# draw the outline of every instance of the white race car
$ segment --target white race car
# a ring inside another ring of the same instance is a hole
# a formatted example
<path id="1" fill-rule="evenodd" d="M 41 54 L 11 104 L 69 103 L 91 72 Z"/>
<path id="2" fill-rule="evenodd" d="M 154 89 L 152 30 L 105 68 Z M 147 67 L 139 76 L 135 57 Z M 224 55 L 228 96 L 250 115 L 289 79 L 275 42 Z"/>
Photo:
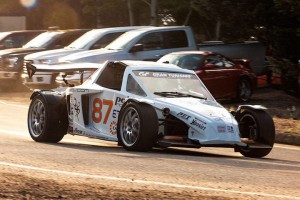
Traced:
<path id="1" fill-rule="evenodd" d="M 38 66 L 28 65 L 27 70 L 30 78 L 36 71 L 52 72 L 85 71 L 95 71 L 90 78 L 79 86 L 48 90 L 35 90 L 31 97 L 31 102 L 28 113 L 28 126 L 30 135 L 36 142 L 59 142 L 66 133 L 111 141 L 116 141 L 127 150 L 140 151 L 147 151 L 154 147 L 230 147 L 247 157 L 264 157 L 271 151 L 274 143 L 275 135 L 274 123 L 263 107 L 258 106 L 242 105 L 235 111 L 229 112 L 216 101 L 201 81 L 193 71 L 182 69 L 174 65 L 140 61 L 108 61 L 101 65 L 97 64 L 85 66 L 85 64 L 71 66 Z"/>

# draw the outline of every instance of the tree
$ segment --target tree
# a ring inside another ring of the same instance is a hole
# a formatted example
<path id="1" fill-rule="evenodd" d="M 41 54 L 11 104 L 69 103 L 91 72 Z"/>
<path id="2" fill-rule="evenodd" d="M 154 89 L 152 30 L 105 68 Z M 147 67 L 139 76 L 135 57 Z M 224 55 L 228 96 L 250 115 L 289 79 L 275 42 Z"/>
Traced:
<path id="1" fill-rule="evenodd" d="M 59 1 L 55 1 L 52 5 L 49 5 L 48 9 L 51 10 L 55 10 L 55 14 L 54 16 L 52 12 L 45 12 L 43 16 L 43 24 L 42 22 L 43 27 L 58 26 L 62 29 L 76 28 L 80 28 L 80 19 L 78 15 L 74 9 L 71 6 L 64 2 Z"/>
<path id="2" fill-rule="evenodd" d="M 129 25 L 129 20 L 127 6 L 127 2 L 123 0 L 109 0 L 111 1 L 103 0 L 81 0 L 80 2 L 82 6 L 83 17 L 84 21 L 84 25 L 88 27 L 105 27 L 124 26 Z"/>

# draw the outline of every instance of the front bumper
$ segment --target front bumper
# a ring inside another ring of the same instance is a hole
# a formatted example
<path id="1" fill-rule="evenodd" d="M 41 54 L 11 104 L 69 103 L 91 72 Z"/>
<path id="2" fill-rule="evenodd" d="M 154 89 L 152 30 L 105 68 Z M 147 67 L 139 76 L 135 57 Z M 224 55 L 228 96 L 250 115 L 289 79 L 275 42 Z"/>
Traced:
<path id="1" fill-rule="evenodd" d="M 24 85 L 50 85 L 51 83 L 52 78 L 52 74 L 49 74 L 45 75 L 47 74 L 39 75 L 41 74 L 36 74 L 31 78 L 29 78 L 27 74 L 22 74 L 21 77 Z"/>
<path id="2" fill-rule="evenodd" d="M 17 80 L 18 78 L 18 74 L 20 73 L 16 72 L 2 71 L 0 71 L 0 80 Z"/>

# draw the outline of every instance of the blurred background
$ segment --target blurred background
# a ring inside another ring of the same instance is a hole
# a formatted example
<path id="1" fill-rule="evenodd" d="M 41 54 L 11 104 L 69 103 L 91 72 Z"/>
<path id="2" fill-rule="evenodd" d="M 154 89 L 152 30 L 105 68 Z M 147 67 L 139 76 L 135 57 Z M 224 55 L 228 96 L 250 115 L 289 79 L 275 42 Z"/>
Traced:
<path id="1" fill-rule="evenodd" d="M 124 26 L 135 25 L 154 25 L 158 26 L 169 25 L 187 25 L 192 27 L 198 43 L 202 43 L 206 41 L 222 41 L 228 43 L 232 43 L 252 40 L 259 41 L 265 45 L 267 50 L 266 61 L 271 66 L 273 71 L 279 71 L 285 75 L 287 80 L 291 79 L 295 80 L 294 83 L 287 83 L 294 87 L 299 90 L 298 78 L 299 76 L 300 42 L 300 0 L 108 0 L 0 0 L 0 32 L 4 31 L 28 29 L 46 29 L 52 26 L 57 26 L 62 29 L 85 28 L 94 28 Z"/>

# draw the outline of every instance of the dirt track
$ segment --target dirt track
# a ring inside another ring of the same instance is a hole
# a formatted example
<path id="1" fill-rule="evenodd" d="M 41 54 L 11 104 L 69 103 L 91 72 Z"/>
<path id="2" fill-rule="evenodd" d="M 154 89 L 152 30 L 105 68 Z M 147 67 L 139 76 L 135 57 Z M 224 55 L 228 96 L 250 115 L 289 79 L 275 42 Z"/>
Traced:
<path id="1" fill-rule="evenodd" d="M 0 165 L 0 199 L 239 199 L 243 197 L 243 199 L 256 199 L 252 196 L 242 196 L 228 195 L 224 196 L 217 193 L 183 188 L 165 187 L 142 185 L 137 186 L 132 183 L 119 183 L 116 181 L 98 181 L 97 179 L 81 178 L 66 175 L 60 176 L 59 174 L 38 172 L 16 167 L 12 168 L 4 165 Z M 264 90 L 260 90 L 254 96 L 252 104 L 261 104 L 269 108 L 269 112 L 273 115 L 277 116 L 275 122 L 277 129 L 284 131 L 289 130 L 292 132 L 296 130 L 293 126 L 297 127 L 299 124 L 299 103 L 298 99 L 286 95 L 280 91 L 275 90 L 268 93 Z M 28 106 L 30 93 L 1 93 L 0 100 L 7 103 L 16 103 Z M 12 161 L 22 162 L 21 155 L 14 158 L 5 152 L 0 152 L 0 163 L 3 160 L 1 158 L 11 157 Z M 16 140 L 15 152 L 19 152 L 17 148 L 21 148 L 21 142 Z M 226 107 L 235 107 L 237 104 L 225 103 Z M 36 147 L 36 143 L 29 143 L 38 150 L 40 146 Z M 226 157 L 220 159 L 216 157 L 215 160 L 225 161 Z M 92 147 L 87 147 L 87 151 L 92 151 Z M 2 146 L 8 143 L 2 140 Z M 97 156 L 102 154 L 97 150 Z M 296 111 L 290 110 L 295 106 Z M 171 158 L 174 155 L 166 156 Z M 200 160 L 206 159 L 199 157 Z M 56 166 L 55 161 L 52 165 Z M 287 119 L 292 117 L 296 119 Z M 63 147 L 58 146 L 55 149 Z M 273 164 L 265 169 L 275 165 Z M 39 156 L 38 152 L 35 156 Z M 29 151 L 27 148 L 25 151 Z"/>
<path id="2" fill-rule="evenodd" d="M 128 186 L 119 186 L 108 184 L 100 184 L 94 183 L 92 186 L 90 182 L 82 183 L 82 178 L 80 183 L 75 180 L 73 183 L 61 181 L 39 177 L 34 178 L 24 175 L 18 174 L 14 173 L 1 173 L 0 184 L 0 199 L 121 199 L 169 199 L 220 199 L 238 199 L 236 198 L 214 196 L 206 194 L 202 194 L 198 191 L 188 190 L 185 191 L 181 190 L 167 190 L 151 189 L 146 187 L 138 189 L 130 187 L 130 183 Z"/>

